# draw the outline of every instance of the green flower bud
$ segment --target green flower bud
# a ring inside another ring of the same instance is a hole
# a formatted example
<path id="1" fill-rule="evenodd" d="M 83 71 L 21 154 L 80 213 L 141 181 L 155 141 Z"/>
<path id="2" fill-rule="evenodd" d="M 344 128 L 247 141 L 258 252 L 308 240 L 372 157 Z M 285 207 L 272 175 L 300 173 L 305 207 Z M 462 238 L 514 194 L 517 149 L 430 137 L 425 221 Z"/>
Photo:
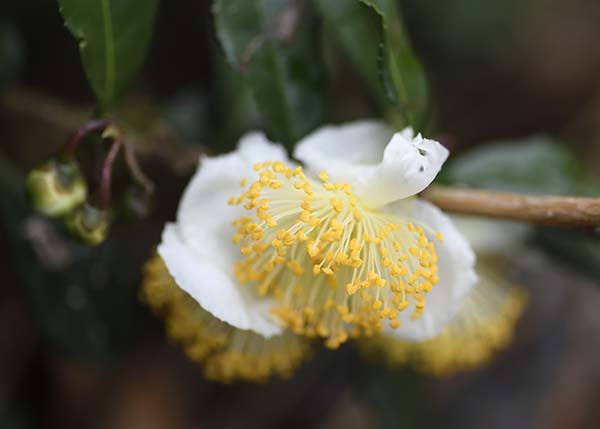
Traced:
<path id="1" fill-rule="evenodd" d="M 68 214 L 65 219 L 65 225 L 71 234 L 85 243 L 91 245 L 98 245 L 106 239 L 109 228 L 109 215 L 107 211 L 95 207 L 86 202 Z"/>
<path id="2" fill-rule="evenodd" d="M 85 180 L 82 176 L 77 163 L 73 161 L 63 162 L 53 159 L 51 159 L 42 166 L 32 170 L 29 174 L 26 181 L 26 185 L 29 198 L 34 208 L 40 212 L 49 216 L 56 217 L 66 214 L 85 201 L 87 194 L 87 188 Z"/>

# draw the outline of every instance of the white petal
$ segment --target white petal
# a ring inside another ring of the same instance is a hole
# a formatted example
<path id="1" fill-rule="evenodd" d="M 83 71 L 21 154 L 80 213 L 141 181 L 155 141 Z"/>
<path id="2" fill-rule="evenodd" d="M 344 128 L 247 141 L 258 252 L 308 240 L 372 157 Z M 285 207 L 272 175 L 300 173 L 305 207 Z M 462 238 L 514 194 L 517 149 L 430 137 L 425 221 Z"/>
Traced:
<path id="1" fill-rule="evenodd" d="M 215 262 L 224 269 L 231 270 L 234 262 L 238 257 L 240 251 L 232 244 L 233 229 L 230 222 L 246 213 L 244 209 L 238 206 L 231 206 L 226 203 L 230 197 L 239 195 L 243 189 L 240 185 L 241 178 L 246 178 L 249 182 L 257 176 L 252 167 L 257 162 L 280 160 L 290 164 L 284 149 L 280 146 L 270 143 L 262 133 L 253 132 L 247 134 L 241 139 L 237 150 L 231 153 L 214 157 L 202 157 L 197 171 L 184 192 L 179 207 L 177 215 L 178 224 L 183 240 L 199 254 L 208 257 L 220 255 Z"/>
<path id="2" fill-rule="evenodd" d="M 168 268 L 180 287 L 188 292 L 206 310 L 218 318 L 240 329 L 249 329 L 265 336 L 270 336 L 281 332 L 281 328 L 274 322 L 269 311 L 273 303 L 269 300 L 255 298 L 246 287 L 238 284 L 233 274 L 234 262 L 240 257 L 239 250 L 232 242 L 233 230 L 231 222 L 245 212 L 242 207 L 228 205 L 229 197 L 241 194 L 240 180 L 246 177 L 249 181 L 256 175 L 252 167 L 255 162 L 280 160 L 289 163 L 285 151 L 281 146 L 270 143 L 262 133 L 249 133 L 242 138 L 236 151 L 225 155 L 210 158 L 202 156 L 198 170 L 184 192 L 177 214 L 177 224 L 166 226 L 159 251 Z"/>
<path id="3" fill-rule="evenodd" d="M 178 285 L 199 303 L 201 307 L 219 319 L 239 329 L 250 330 L 267 337 L 279 334 L 282 330 L 270 315 L 270 309 L 274 303 L 270 300 L 259 299 L 251 295 L 251 291 L 239 285 L 230 271 L 225 271 L 218 266 L 215 261 L 198 254 L 185 244 L 180 235 L 180 231 L 175 224 L 167 224 L 163 232 L 162 241 L 158 248 L 158 253 L 163 259 L 169 271 Z"/>
<path id="4" fill-rule="evenodd" d="M 452 215 L 451 218 L 459 230 L 467 239 L 477 254 L 484 253 L 490 254 L 495 253 L 505 254 L 511 251 L 517 246 L 525 241 L 532 230 L 529 226 L 523 223 L 499 220 L 493 220 L 476 217 L 460 215 Z"/>
<path id="5" fill-rule="evenodd" d="M 393 131 L 382 122 L 374 120 L 362 120 L 340 125 L 329 125 L 321 127 L 304 138 L 295 146 L 294 157 L 302 161 L 311 170 L 318 172 L 324 170 L 333 175 L 335 170 L 338 174 L 344 174 L 343 170 L 337 171 L 336 164 L 355 166 L 376 164 L 380 162 L 386 145 L 393 136 Z"/>
<path id="6" fill-rule="evenodd" d="M 450 218 L 434 205 L 419 199 L 414 199 L 386 207 L 386 211 L 393 212 L 400 216 L 412 218 L 415 224 L 423 226 L 430 240 L 435 243 L 438 259 L 439 281 L 426 296 L 426 302 L 424 311 L 420 318 L 414 321 L 410 320 L 411 313 L 408 309 L 400 314 L 402 324 L 400 328 L 390 331 L 399 338 L 417 341 L 427 339 L 439 334 L 449 321 L 455 316 L 462 304 L 464 299 L 477 281 L 477 276 L 474 269 L 475 263 L 475 256 L 469 244 L 452 222 Z M 440 231 L 443 235 L 443 240 L 440 244 L 427 230 Z"/>
<path id="7" fill-rule="evenodd" d="M 314 176 L 321 171 L 326 171 L 332 181 L 350 183 L 363 204 L 372 208 L 381 207 L 394 201 L 414 195 L 426 188 L 433 180 L 439 172 L 448 155 L 448 150 L 436 141 L 422 138 L 421 135 L 413 136 L 412 129 L 408 128 L 392 135 L 391 130 L 381 123 L 370 121 L 361 121 L 346 125 L 321 128 L 304 139 L 297 145 L 294 155 L 304 163 L 307 171 Z"/>

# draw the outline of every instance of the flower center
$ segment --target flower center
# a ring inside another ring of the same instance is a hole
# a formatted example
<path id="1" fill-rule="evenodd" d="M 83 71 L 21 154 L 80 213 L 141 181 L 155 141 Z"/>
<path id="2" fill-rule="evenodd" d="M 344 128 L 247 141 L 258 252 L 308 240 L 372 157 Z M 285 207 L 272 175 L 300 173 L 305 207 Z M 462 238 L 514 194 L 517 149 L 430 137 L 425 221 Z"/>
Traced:
<path id="1" fill-rule="evenodd" d="M 273 296 L 279 303 L 274 313 L 286 327 L 298 334 L 324 337 L 329 347 L 336 348 L 350 336 L 374 334 L 383 330 L 386 319 L 392 329 L 400 326 L 398 315 L 413 303 L 412 319 L 419 318 L 425 306 L 425 296 L 438 281 L 437 257 L 434 243 L 428 239 L 423 226 L 418 226 L 414 221 L 383 212 L 363 208 L 348 183 L 330 183 L 325 171 L 320 174 L 320 183 L 305 177 L 300 166 L 293 170 L 280 161 L 255 164 L 254 168 L 259 177 L 238 197 L 232 197 L 228 203 L 242 206 L 250 213 L 233 221 L 236 231 L 232 241 L 239 245 L 243 258 L 235 264 L 234 272 L 240 282 L 254 285 L 258 294 Z M 441 234 L 426 230 L 441 241 Z M 247 186 L 244 178 L 240 185 Z"/>

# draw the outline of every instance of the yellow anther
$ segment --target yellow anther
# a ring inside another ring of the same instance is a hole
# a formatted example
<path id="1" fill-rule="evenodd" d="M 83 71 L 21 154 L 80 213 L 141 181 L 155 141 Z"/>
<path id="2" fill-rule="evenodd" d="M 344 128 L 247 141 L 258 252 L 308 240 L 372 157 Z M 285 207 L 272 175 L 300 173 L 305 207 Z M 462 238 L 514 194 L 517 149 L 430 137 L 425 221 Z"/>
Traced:
<path id="1" fill-rule="evenodd" d="M 436 238 L 439 242 L 443 242 L 443 235 L 441 231 L 437 231 L 436 234 Z"/>
<path id="2" fill-rule="evenodd" d="M 401 325 L 401 321 L 397 319 L 393 319 L 395 320 L 391 320 L 389 323 L 390 328 L 395 329 L 399 328 Z"/>
<path id="3" fill-rule="evenodd" d="M 309 225 L 313 227 L 317 226 L 320 222 L 320 219 L 316 217 L 312 216 L 311 216 L 308 221 Z"/>
<path id="4" fill-rule="evenodd" d="M 330 276 L 334 274 L 333 270 L 329 267 L 323 267 L 322 270 L 323 273 Z"/>
<path id="5" fill-rule="evenodd" d="M 321 270 L 321 268 L 318 264 L 314 264 L 313 267 L 313 273 L 315 276 L 319 274 Z"/>
<path id="6" fill-rule="evenodd" d="M 328 175 L 325 171 L 321 171 L 319 175 L 319 177 L 323 182 L 327 182 L 329 179 Z"/>
<path id="7" fill-rule="evenodd" d="M 389 320 L 391 325 L 398 324 L 398 314 L 410 305 L 414 318 L 423 313 L 426 293 L 439 281 L 435 248 L 420 226 L 415 226 L 393 214 L 363 208 L 348 183 L 330 183 L 325 171 L 319 176 L 320 182 L 305 176 L 299 168 L 289 168 L 281 161 L 258 163 L 254 181 L 239 195 L 228 200 L 245 208 L 251 213 L 234 221 L 233 242 L 239 245 L 243 258 L 235 263 L 234 272 L 240 283 L 251 283 L 258 293 L 268 295 L 280 304 L 275 314 L 289 331 L 304 336 L 324 336 L 327 346 L 336 347 L 353 335 L 374 335 L 384 329 L 384 320 Z M 315 276 L 306 277 L 311 270 Z M 346 292 L 338 289 L 343 284 Z"/>
<path id="8" fill-rule="evenodd" d="M 358 290 L 358 285 L 357 285 L 354 283 L 350 283 L 346 284 L 346 291 L 348 295 L 352 295 L 356 293 Z"/>
<path id="9" fill-rule="evenodd" d="M 283 173 L 286 171 L 286 167 L 284 163 L 280 161 L 275 161 L 272 166 L 273 171 L 277 173 Z"/>

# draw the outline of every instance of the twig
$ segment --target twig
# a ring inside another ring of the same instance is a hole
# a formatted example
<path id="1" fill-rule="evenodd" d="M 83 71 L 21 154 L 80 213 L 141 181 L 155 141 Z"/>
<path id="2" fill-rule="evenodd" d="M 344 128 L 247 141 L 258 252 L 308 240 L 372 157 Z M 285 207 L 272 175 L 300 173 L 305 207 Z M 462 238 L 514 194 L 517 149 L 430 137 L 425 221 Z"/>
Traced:
<path id="1" fill-rule="evenodd" d="M 113 141 L 103 163 L 101 171 L 101 179 L 98 191 L 98 201 L 99 207 L 104 209 L 108 207 L 110 203 L 112 178 L 114 162 L 123 145 L 123 141 L 118 139 Z"/>
<path id="2" fill-rule="evenodd" d="M 87 122 L 74 132 L 67 142 L 64 144 L 63 150 L 65 155 L 70 158 L 74 158 L 78 147 L 82 140 L 91 134 L 95 132 L 103 131 L 110 125 L 109 121 L 102 119 L 96 119 Z"/>
<path id="3" fill-rule="evenodd" d="M 422 193 L 421 197 L 431 202 L 446 211 L 465 214 L 477 215 L 556 226 L 569 227 L 600 227 L 600 198 L 591 198 L 560 196 L 525 195 L 512 193 L 449 187 L 434 185 Z"/>

